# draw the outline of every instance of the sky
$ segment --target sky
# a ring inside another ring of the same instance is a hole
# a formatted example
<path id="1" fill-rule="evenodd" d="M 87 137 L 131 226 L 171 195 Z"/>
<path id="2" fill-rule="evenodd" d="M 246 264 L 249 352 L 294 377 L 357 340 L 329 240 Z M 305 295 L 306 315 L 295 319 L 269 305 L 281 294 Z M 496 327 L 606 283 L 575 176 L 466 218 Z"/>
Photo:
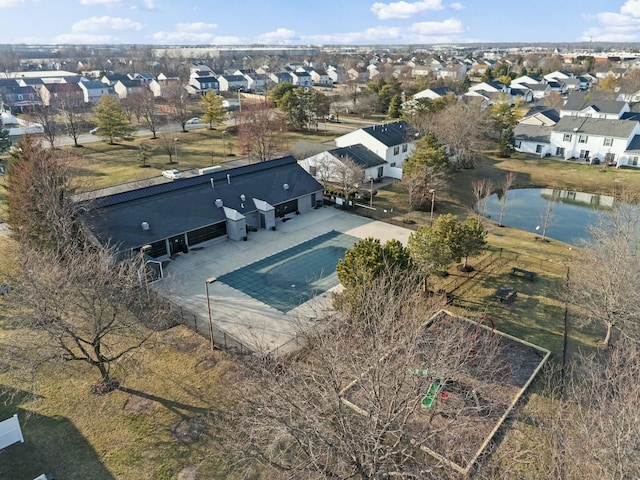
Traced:
<path id="1" fill-rule="evenodd" d="M 640 0 L 538 0 L 531 2 L 508 0 L 463 0 L 450 2 L 445 0 L 399 1 L 351 0 L 79 0 L 0 0 L 0 44 L 147 44 L 170 45 L 222 45 L 267 44 L 271 45 L 384 44 L 439 44 L 489 42 L 640 42 Z"/>

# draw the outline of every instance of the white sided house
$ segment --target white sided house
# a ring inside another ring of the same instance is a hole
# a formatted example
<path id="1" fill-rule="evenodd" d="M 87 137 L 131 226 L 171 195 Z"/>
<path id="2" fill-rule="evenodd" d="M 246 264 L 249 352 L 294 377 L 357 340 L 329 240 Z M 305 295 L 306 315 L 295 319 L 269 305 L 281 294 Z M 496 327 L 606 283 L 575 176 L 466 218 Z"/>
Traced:
<path id="1" fill-rule="evenodd" d="M 319 153 L 298 161 L 300 166 L 323 184 L 331 183 L 342 184 L 348 179 L 351 183 L 358 183 L 354 187 L 365 185 L 372 179 L 377 182 L 383 177 L 386 161 L 360 144 L 346 147 L 341 147 Z M 356 167 L 358 170 L 357 174 L 353 171 Z"/>
<path id="2" fill-rule="evenodd" d="M 385 162 L 382 166 L 384 177 L 402 179 L 402 166 L 415 147 L 414 143 L 415 135 L 410 132 L 406 121 L 398 121 L 391 123 L 372 126 L 350 132 L 335 139 L 336 147 L 347 147 L 359 144 L 380 157 Z"/>
<path id="3" fill-rule="evenodd" d="M 605 162 L 610 165 L 637 167 L 640 154 L 640 124 L 637 120 L 611 119 L 603 119 L 587 117 L 567 116 L 561 118 L 555 126 L 518 125 L 515 129 L 516 139 L 516 147 L 518 151 L 544 156 L 560 157 L 565 160 L 580 160 L 591 163 L 601 163 Z"/>

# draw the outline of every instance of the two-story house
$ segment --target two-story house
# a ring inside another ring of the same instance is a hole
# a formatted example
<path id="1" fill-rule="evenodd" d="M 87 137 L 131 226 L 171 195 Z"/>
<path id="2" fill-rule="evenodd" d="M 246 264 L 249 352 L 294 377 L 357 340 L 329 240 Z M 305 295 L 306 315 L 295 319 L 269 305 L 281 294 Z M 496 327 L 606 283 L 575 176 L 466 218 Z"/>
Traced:
<path id="1" fill-rule="evenodd" d="M 220 75 L 218 77 L 219 87 L 220 91 L 248 91 L 248 83 L 246 78 L 242 75 Z"/>
<path id="2" fill-rule="evenodd" d="M 191 76 L 188 83 L 186 87 L 187 92 L 193 95 L 205 95 L 207 92 L 211 91 L 217 94 L 220 90 L 219 80 L 214 76 Z"/>
<path id="3" fill-rule="evenodd" d="M 53 83 L 49 84 L 44 84 L 40 87 L 39 92 L 43 105 L 56 108 L 67 107 L 77 107 L 84 104 L 84 93 L 78 84 L 79 83 Z"/>
<path id="4" fill-rule="evenodd" d="M 111 95 L 116 94 L 112 87 L 110 87 L 106 84 L 100 81 L 92 80 L 87 80 L 79 83 L 78 86 L 82 90 L 85 103 L 95 103 L 99 101 L 104 95 Z"/>
<path id="5" fill-rule="evenodd" d="M 409 125 L 404 120 L 380 125 L 376 125 L 353 131 L 336 138 L 335 143 L 337 147 L 347 147 L 360 144 L 383 160 L 384 164 L 376 167 L 374 178 L 381 177 L 402 178 L 402 166 L 415 147 L 414 143 L 415 137 L 409 130 Z"/>

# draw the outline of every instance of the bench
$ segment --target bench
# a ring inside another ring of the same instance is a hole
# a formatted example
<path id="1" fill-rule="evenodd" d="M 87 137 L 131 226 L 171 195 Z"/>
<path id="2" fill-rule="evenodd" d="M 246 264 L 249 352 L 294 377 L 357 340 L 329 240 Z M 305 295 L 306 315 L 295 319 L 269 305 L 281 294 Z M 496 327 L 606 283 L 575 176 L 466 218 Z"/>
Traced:
<path id="1" fill-rule="evenodd" d="M 536 278 L 537 274 L 536 272 L 528 271 L 520 268 L 514 267 L 512 267 L 511 272 L 512 270 L 511 275 L 513 276 L 520 275 L 525 278 L 526 278 L 531 281 L 532 281 Z"/>

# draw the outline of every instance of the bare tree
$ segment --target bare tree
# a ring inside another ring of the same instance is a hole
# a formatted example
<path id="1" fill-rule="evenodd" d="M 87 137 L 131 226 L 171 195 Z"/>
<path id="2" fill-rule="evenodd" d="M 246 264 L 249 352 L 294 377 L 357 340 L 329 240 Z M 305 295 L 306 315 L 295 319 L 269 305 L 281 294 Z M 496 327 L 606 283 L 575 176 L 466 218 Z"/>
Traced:
<path id="1" fill-rule="evenodd" d="M 179 138 L 175 137 L 175 132 L 164 132 L 159 136 L 161 148 L 162 151 L 169 156 L 169 164 L 177 163 L 177 158 L 175 162 L 173 158 L 177 151 L 177 145 L 178 139 Z"/>
<path id="2" fill-rule="evenodd" d="M 186 123 L 189 118 L 190 114 L 188 94 L 181 84 L 175 83 L 171 83 L 165 88 L 164 95 L 165 98 L 169 107 L 169 116 L 172 120 L 181 125 L 182 131 L 186 133 Z"/>
<path id="3" fill-rule="evenodd" d="M 43 135 L 51 149 L 55 148 L 55 143 L 59 133 L 59 126 L 55 119 L 55 115 L 51 107 L 42 104 L 33 106 L 29 110 L 29 114 L 35 122 L 41 125 L 43 129 Z"/>
<path id="4" fill-rule="evenodd" d="M 541 240 L 546 242 L 546 237 L 547 231 L 553 222 L 553 214 L 559 198 L 559 191 L 555 189 L 552 189 L 552 193 L 547 199 L 544 211 L 540 218 L 540 222 L 536 229 L 537 231 L 540 227 L 542 229 L 542 233 Z"/>
<path id="5" fill-rule="evenodd" d="M 277 109 L 265 102 L 260 103 L 246 104 L 238 116 L 238 140 L 243 150 L 249 157 L 261 162 L 275 158 L 278 152 L 282 150 L 285 144 L 285 139 L 286 123 L 279 113 Z"/>
<path id="6" fill-rule="evenodd" d="M 158 121 L 156 99 L 153 92 L 149 88 L 145 88 L 144 90 L 134 93 L 127 97 L 128 103 L 137 120 L 143 124 L 147 128 L 151 131 L 153 140 L 157 138 Z"/>
<path id="7" fill-rule="evenodd" d="M 626 204 L 618 204 L 614 210 L 600 217 L 597 224 L 589 228 L 591 238 L 585 243 L 580 255 L 570 260 L 570 280 L 565 294 L 574 316 L 582 323 L 594 323 L 605 327 L 606 331 L 602 344 L 606 346 L 612 341 L 614 332 L 620 335 L 638 338 L 638 312 L 640 312 L 640 286 L 636 280 L 640 269 L 640 258 L 638 250 L 638 240 L 640 236 L 640 218 L 634 205 Z"/>
<path id="8" fill-rule="evenodd" d="M 67 135 L 74 141 L 74 146 L 79 148 L 78 139 L 82 131 L 81 130 L 85 123 L 84 119 L 83 108 L 74 101 L 71 97 L 71 92 L 66 93 L 67 98 L 63 99 L 60 105 L 59 112 L 64 121 Z"/>
<path id="9" fill-rule="evenodd" d="M 238 466 L 250 471 L 258 467 L 267 478 L 359 478 L 363 479 L 406 478 L 438 479 L 454 477 L 438 460 L 426 460 L 421 445 L 436 446 L 447 456 L 455 457 L 475 427 L 464 420 L 469 413 L 478 411 L 475 402 L 456 410 L 449 423 L 439 421 L 437 397 L 432 411 L 422 405 L 431 382 L 465 375 L 469 372 L 474 349 L 468 339 L 473 327 L 436 322 L 427 329 L 422 328 L 424 320 L 434 312 L 434 306 L 421 300 L 423 294 L 406 278 L 383 277 L 362 292 L 361 305 L 367 314 L 366 323 L 348 321 L 340 315 L 327 319 L 323 326 L 310 329 L 304 351 L 289 358 L 250 362 L 246 389 L 238 389 L 240 409 L 226 423 L 233 426 L 233 445 L 240 460 Z M 505 372 L 504 365 L 497 357 L 498 346 L 483 335 L 476 344 L 484 353 L 478 356 L 473 375 L 482 372 L 493 379 Z M 445 435 L 459 440 L 443 440 Z"/>
<path id="10" fill-rule="evenodd" d="M 58 361 L 89 364 L 100 373 L 100 381 L 93 387 L 96 393 L 108 392 L 119 385 L 112 377 L 111 370 L 113 366 L 130 355 L 153 337 L 156 327 L 163 326 L 166 319 L 166 313 L 151 290 L 146 287 L 146 274 L 142 257 L 138 256 L 121 262 L 117 261 L 114 250 L 97 248 L 89 244 L 79 245 L 68 242 L 62 254 L 25 249 L 22 253 L 22 271 L 11 299 L 18 313 L 13 319 L 14 325 L 25 330 L 19 346 L 28 365 L 35 368 Z"/>
<path id="11" fill-rule="evenodd" d="M 479 218 L 485 217 L 485 215 L 488 199 L 492 192 L 493 186 L 491 179 L 487 178 L 481 178 L 472 180 L 472 191 L 475 202 L 475 210 Z"/>
<path id="12" fill-rule="evenodd" d="M 500 184 L 500 207 L 499 222 L 499 226 L 503 227 L 503 218 L 506 213 L 507 209 L 508 193 L 511 188 L 515 182 L 517 175 L 515 172 L 509 171 L 502 180 Z"/>
<path id="13" fill-rule="evenodd" d="M 640 408 L 640 370 L 637 365 L 640 358 L 639 343 L 625 339 L 612 348 L 591 354 L 579 353 L 569 366 L 563 388 L 559 382 L 560 374 L 557 368 L 551 368 L 546 373 L 540 396 L 528 404 L 524 423 L 534 428 L 518 429 L 509 433 L 499 448 L 479 469 L 478 477 L 489 479 L 534 478 L 542 480 L 573 479 L 621 479 L 640 478 L 640 452 L 637 448 L 640 437 L 637 412 Z"/>

